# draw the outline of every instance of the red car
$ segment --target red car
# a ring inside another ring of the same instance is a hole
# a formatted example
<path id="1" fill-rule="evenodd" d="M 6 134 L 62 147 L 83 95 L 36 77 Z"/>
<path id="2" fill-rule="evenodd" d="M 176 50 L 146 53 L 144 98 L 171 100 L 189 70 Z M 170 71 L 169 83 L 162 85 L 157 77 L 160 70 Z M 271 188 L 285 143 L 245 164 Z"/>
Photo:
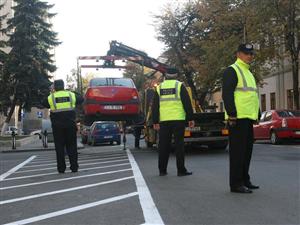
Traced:
<path id="1" fill-rule="evenodd" d="M 258 125 L 254 125 L 254 140 L 262 140 L 269 139 L 272 144 L 278 144 L 281 140 L 286 139 L 300 139 L 300 111 L 292 110 L 272 110 L 263 112 Z"/>
<path id="2" fill-rule="evenodd" d="M 90 125 L 92 122 L 100 120 L 113 121 L 125 121 L 133 118 L 137 116 L 140 110 L 139 111 L 140 102 L 137 90 L 132 79 L 128 78 L 94 78 L 90 80 L 88 88 L 85 95 L 84 109 L 85 119 L 85 124 Z"/>

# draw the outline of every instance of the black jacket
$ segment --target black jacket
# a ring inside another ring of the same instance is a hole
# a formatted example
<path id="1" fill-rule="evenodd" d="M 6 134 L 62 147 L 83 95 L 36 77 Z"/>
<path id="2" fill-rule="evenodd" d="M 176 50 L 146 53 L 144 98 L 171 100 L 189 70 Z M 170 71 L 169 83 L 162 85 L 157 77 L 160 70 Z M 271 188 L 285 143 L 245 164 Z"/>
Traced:
<path id="1" fill-rule="evenodd" d="M 193 110 L 190 98 L 188 93 L 184 85 L 181 85 L 180 96 L 184 109 L 186 113 L 186 120 L 189 121 L 193 120 Z M 159 96 L 157 92 L 155 91 L 153 99 L 152 109 L 152 113 L 153 123 L 155 124 L 159 123 L 159 106 L 160 108 Z"/>

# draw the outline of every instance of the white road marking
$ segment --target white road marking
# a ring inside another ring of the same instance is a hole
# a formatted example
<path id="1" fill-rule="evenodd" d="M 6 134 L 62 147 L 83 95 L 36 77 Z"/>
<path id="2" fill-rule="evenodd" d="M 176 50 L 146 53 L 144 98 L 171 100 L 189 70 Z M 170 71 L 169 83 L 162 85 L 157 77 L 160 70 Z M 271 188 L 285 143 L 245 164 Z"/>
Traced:
<path id="1" fill-rule="evenodd" d="M 122 181 L 127 180 L 134 178 L 133 176 L 128 176 L 130 177 L 125 177 L 123 178 L 106 181 L 92 184 L 81 186 L 65 189 L 49 192 L 33 195 L 17 198 L 0 201 L 0 205 L 2 205 L 15 202 L 31 199 L 47 196 L 57 194 L 83 189 L 97 186 L 114 183 Z"/>
<path id="2" fill-rule="evenodd" d="M 50 173 L 38 174 L 27 176 L 14 177 L 6 179 L 3 181 L 15 180 L 29 178 L 43 176 L 49 175 L 58 174 L 57 172 L 54 172 Z M 108 168 L 122 166 L 131 164 L 129 163 L 121 163 L 123 164 L 108 165 L 110 166 L 95 167 L 83 168 L 78 171 L 81 171 L 97 169 Z"/>
<path id="3" fill-rule="evenodd" d="M 91 203 L 86 204 L 58 211 L 30 218 L 22 220 L 16 221 L 10 223 L 2 224 L 5 225 L 22 225 L 32 223 L 51 218 L 78 211 L 86 209 L 100 205 L 109 203 L 122 200 L 128 198 L 135 196 L 139 193 L 135 192 L 132 192 L 127 194 L 113 197 Z"/>
<path id="4" fill-rule="evenodd" d="M 36 157 L 37 156 L 31 156 L 31 157 L 27 159 L 27 160 L 13 168 L 7 172 L 1 175 L 0 177 L 0 181 L 2 181 L 7 177 L 14 173 L 19 169 L 28 163 Z"/>
<path id="5" fill-rule="evenodd" d="M 100 156 L 102 155 L 90 156 L 91 155 L 82 156 L 78 157 L 79 162 L 80 160 L 97 159 L 103 159 L 111 157 L 115 157 L 119 156 L 119 157 L 123 156 L 127 156 L 127 155 L 123 153 L 121 154 L 116 154 L 108 155 Z M 30 163 L 32 166 L 33 164 L 46 163 L 56 162 L 56 159 L 54 158 L 50 160 L 51 159 L 45 160 L 37 160 L 37 158 Z"/>
<path id="6" fill-rule="evenodd" d="M 138 192 L 138 194 L 140 202 L 142 208 L 145 221 L 145 224 L 150 224 L 163 225 L 164 223 L 160 215 L 152 198 L 149 190 L 144 179 L 140 170 L 133 156 L 130 151 L 130 150 L 127 149 L 126 151 L 133 170 L 134 177 L 136 184 Z"/>
<path id="7" fill-rule="evenodd" d="M 16 188 L 23 187 L 33 186 L 36 185 L 50 183 L 64 181 L 68 180 L 72 180 L 82 178 L 97 176 L 109 174 L 118 173 L 126 171 L 130 171 L 132 170 L 130 167 L 129 169 L 125 169 L 113 171 L 110 171 L 98 173 L 85 175 L 72 177 L 57 179 L 45 181 L 39 182 L 30 183 L 18 185 L 13 186 L 1 187 L 0 190 L 4 190 Z"/>
<path id="8" fill-rule="evenodd" d="M 128 161 L 128 159 L 123 159 L 121 160 L 114 160 L 102 162 L 92 163 L 81 164 L 81 166 L 84 165 L 89 165 L 102 164 L 111 163 L 123 161 Z M 57 167 L 50 167 L 46 168 L 37 169 L 29 170 L 24 170 L 16 172 L 15 171 L 15 175 L 17 172 L 18 174 L 21 173 L 31 172 L 44 170 L 57 169 Z"/>
<path id="9" fill-rule="evenodd" d="M 109 159 L 123 159 L 128 157 L 126 156 L 118 156 L 116 157 L 111 157 L 103 159 L 104 158 L 98 159 L 94 159 L 82 160 L 78 160 L 80 164 L 80 162 L 86 162 L 101 161 L 99 162 L 107 160 L 107 159 L 111 160 Z M 28 168 L 39 167 L 52 165 L 56 165 L 58 163 L 48 163 L 46 164 L 31 165 L 25 166 L 22 168 Z M 70 165 L 69 164 L 68 161 L 66 164 Z"/>

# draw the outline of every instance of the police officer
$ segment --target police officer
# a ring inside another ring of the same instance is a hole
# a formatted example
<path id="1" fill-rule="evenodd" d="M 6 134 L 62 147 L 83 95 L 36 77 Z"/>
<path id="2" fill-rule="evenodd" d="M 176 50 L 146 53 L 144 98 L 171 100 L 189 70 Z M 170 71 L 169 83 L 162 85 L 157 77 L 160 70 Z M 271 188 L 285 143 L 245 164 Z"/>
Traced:
<path id="1" fill-rule="evenodd" d="M 225 70 L 223 76 L 222 95 L 226 112 L 225 116 L 228 122 L 229 130 L 229 148 L 230 170 L 230 184 L 231 192 L 246 193 L 252 193 L 252 189 L 256 189 L 260 186 L 253 185 L 250 180 L 249 170 L 252 153 L 254 139 L 253 136 L 253 124 L 257 121 L 259 114 L 259 100 L 257 87 L 255 78 L 249 69 L 250 65 L 254 57 L 254 50 L 252 44 L 242 44 L 238 46 L 237 55 L 237 60 Z"/>
<path id="2" fill-rule="evenodd" d="M 194 127 L 194 122 L 192 119 L 193 111 L 190 98 L 184 85 L 176 79 L 177 75 L 177 70 L 173 68 L 168 68 L 165 75 L 165 80 L 156 89 L 153 100 L 153 107 L 152 111 L 153 115 L 153 125 L 155 130 L 159 130 L 159 161 L 158 159 L 159 175 L 163 176 L 167 175 L 167 168 L 168 162 L 172 141 L 172 135 L 174 135 L 175 149 L 176 154 L 177 176 L 183 176 L 192 175 L 192 172 L 187 171 L 184 160 L 184 133 L 186 120 L 188 121 L 190 127 Z"/>
<path id="3" fill-rule="evenodd" d="M 50 115 L 52 126 L 52 130 L 53 134 L 56 153 L 57 163 L 57 169 L 59 173 L 64 173 L 66 168 L 64 152 L 66 148 L 70 163 L 70 168 L 72 172 L 77 172 L 78 170 L 77 137 L 76 133 L 77 129 L 76 122 L 75 106 L 82 103 L 83 99 L 79 96 L 77 96 L 71 91 L 64 90 L 64 80 L 54 80 L 54 90 L 48 97 L 44 104 L 47 108 L 50 108 Z"/>

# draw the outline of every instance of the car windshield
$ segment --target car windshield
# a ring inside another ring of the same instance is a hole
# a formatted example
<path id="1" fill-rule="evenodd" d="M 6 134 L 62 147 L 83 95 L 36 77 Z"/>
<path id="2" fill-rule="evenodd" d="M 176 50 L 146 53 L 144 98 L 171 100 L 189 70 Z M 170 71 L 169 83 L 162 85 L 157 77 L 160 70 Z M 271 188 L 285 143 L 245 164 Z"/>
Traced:
<path id="1" fill-rule="evenodd" d="M 99 123 L 101 124 L 96 124 L 96 127 L 95 127 L 97 130 L 102 129 L 108 129 L 117 128 L 117 124 L 113 123 Z"/>
<path id="2" fill-rule="evenodd" d="M 277 111 L 277 112 L 279 116 L 284 118 L 285 117 L 300 117 L 300 111 L 290 110 L 285 110 L 283 111 Z"/>
<path id="3" fill-rule="evenodd" d="M 133 88 L 134 87 L 133 83 L 131 79 L 123 78 L 95 78 L 90 81 L 90 85 L 91 87 L 102 86 L 120 86 L 129 87 Z"/>

